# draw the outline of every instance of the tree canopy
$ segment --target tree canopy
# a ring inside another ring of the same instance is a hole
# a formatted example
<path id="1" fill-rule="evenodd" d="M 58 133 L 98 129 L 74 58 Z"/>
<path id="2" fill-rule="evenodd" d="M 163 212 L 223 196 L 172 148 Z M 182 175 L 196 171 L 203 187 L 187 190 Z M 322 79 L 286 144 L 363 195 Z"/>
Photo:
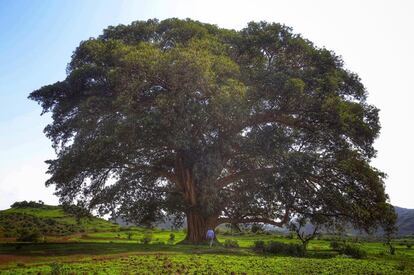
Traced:
<path id="1" fill-rule="evenodd" d="M 40 103 L 44 113 L 52 113 L 52 121 L 44 130 L 52 142 L 57 154 L 56 159 L 48 160 L 50 177 L 46 184 L 55 185 L 57 194 L 63 202 L 77 201 L 90 208 L 98 208 L 102 213 L 113 212 L 140 224 L 162 219 L 165 215 L 186 216 L 188 227 L 187 241 L 199 242 L 205 239 L 205 230 L 225 222 L 236 223 L 262 222 L 279 226 L 287 223 L 292 216 L 315 217 L 327 223 L 332 220 L 349 222 L 358 227 L 368 230 L 383 224 L 387 215 L 392 216 L 384 188 L 384 173 L 371 166 L 370 161 L 376 154 L 373 143 L 380 130 L 378 108 L 367 103 L 367 92 L 357 75 L 345 69 L 341 58 L 325 48 L 319 48 L 284 25 L 264 22 L 252 22 L 239 31 L 225 29 L 191 20 L 169 19 L 160 21 L 156 19 L 109 27 L 98 37 L 81 42 L 68 66 L 66 79 L 43 87 L 31 93 L 29 98 Z"/>

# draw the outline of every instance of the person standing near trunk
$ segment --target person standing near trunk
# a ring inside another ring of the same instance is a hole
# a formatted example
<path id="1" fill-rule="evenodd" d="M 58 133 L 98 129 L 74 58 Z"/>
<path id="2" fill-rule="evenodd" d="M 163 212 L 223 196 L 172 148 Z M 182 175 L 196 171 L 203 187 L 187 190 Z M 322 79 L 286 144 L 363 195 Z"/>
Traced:
<path id="1" fill-rule="evenodd" d="M 212 229 L 208 229 L 207 232 L 206 236 L 208 241 L 209 241 L 209 246 L 212 247 L 213 241 L 214 241 L 215 235 L 214 231 Z"/>

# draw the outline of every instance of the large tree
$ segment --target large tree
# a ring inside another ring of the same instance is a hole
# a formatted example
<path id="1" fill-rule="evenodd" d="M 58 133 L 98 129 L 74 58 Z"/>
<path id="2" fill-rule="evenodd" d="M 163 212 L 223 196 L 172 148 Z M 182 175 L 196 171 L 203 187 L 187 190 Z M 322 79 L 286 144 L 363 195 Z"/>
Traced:
<path id="1" fill-rule="evenodd" d="M 160 22 L 156 20 L 140 21 L 105 29 L 101 36 L 81 42 L 68 66 L 66 79 L 32 92 L 29 98 L 40 103 L 44 113 L 52 112 L 52 122 L 44 130 L 53 143 L 58 158 L 48 161 L 50 177 L 46 184 L 54 184 L 62 202 L 78 202 L 92 209 L 98 209 L 103 213 L 110 211 L 139 223 L 153 222 L 167 215 L 186 216 L 188 230 L 186 240 L 193 243 L 202 242 L 207 229 L 226 222 L 234 224 L 260 222 L 282 226 L 294 215 L 324 217 L 328 220 L 340 220 L 368 230 L 382 224 L 389 209 L 383 183 L 384 174 L 371 166 L 370 161 L 375 155 L 373 143 L 379 132 L 378 109 L 366 102 L 367 93 L 358 76 L 344 68 L 342 60 L 331 51 L 317 47 L 284 25 L 253 22 L 240 31 L 229 30 L 191 20 L 168 19 Z"/>

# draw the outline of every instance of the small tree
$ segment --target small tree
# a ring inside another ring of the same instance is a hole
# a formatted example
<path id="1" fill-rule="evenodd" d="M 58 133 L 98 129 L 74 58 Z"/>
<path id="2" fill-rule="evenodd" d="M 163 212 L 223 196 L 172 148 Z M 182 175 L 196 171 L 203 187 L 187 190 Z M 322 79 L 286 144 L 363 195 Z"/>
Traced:
<path id="1" fill-rule="evenodd" d="M 389 211 L 384 212 L 384 214 L 382 218 L 382 223 L 381 225 L 384 230 L 384 233 L 385 241 L 384 245 L 388 246 L 389 252 L 391 255 L 395 255 L 395 248 L 392 242 L 393 237 L 394 239 L 395 233 L 397 232 L 397 228 L 396 225 L 397 215 L 392 205 L 388 205 L 387 210 Z"/>
<path id="2" fill-rule="evenodd" d="M 130 240 L 133 238 L 131 237 L 135 234 L 132 232 L 127 232 L 127 239 Z"/>
<path id="3" fill-rule="evenodd" d="M 168 243 L 173 244 L 174 244 L 175 240 L 175 234 L 174 233 L 170 233 L 168 241 Z"/>
<path id="4" fill-rule="evenodd" d="M 312 224 L 313 228 L 310 233 L 306 233 L 305 228 L 306 224 L 308 223 L 308 219 L 304 217 L 301 217 L 294 220 L 289 223 L 289 229 L 295 233 L 298 238 L 302 243 L 304 249 L 306 250 L 309 242 L 313 239 L 319 234 L 318 230 L 320 229 L 320 224 L 316 223 L 317 224 Z"/>

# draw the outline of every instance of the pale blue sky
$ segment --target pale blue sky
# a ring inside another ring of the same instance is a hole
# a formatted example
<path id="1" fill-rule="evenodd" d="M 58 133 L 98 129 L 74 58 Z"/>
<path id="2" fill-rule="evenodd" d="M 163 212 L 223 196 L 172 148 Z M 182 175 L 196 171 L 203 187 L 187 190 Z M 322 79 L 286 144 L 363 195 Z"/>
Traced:
<path id="1" fill-rule="evenodd" d="M 388 174 L 387 189 L 393 204 L 414 209 L 412 196 L 414 192 L 411 170 L 414 163 L 414 148 L 410 143 L 414 138 L 413 109 L 414 95 L 412 86 L 414 57 L 413 19 L 414 5 L 409 1 L 353 1 L 306 0 L 282 1 L 226 1 L 222 0 L 200 1 L 135 1 L 85 0 L 71 1 L 23 0 L 0 0 L 0 209 L 8 208 L 15 200 L 42 200 L 55 205 L 58 199 L 53 196 L 53 187 L 44 188 L 46 166 L 43 161 L 54 156 L 49 141 L 41 132 L 49 120 L 48 116 L 40 117 L 40 107 L 27 99 L 27 95 L 33 90 L 64 78 L 66 65 L 70 60 L 70 56 L 80 41 L 99 35 L 107 25 L 127 24 L 132 21 L 153 18 L 165 19 L 170 17 L 189 18 L 216 24 L 222 27 L 240 29 L 252 20 L 262 20 L 285 23 L 319 46 L 325 46 L 343 57 L 346 67 L 360 75 L 370 94 L 368 101 L 381 108 L 382 135 L 375 144 L 379 152 L 378 157 L 373 163 Z"/>

